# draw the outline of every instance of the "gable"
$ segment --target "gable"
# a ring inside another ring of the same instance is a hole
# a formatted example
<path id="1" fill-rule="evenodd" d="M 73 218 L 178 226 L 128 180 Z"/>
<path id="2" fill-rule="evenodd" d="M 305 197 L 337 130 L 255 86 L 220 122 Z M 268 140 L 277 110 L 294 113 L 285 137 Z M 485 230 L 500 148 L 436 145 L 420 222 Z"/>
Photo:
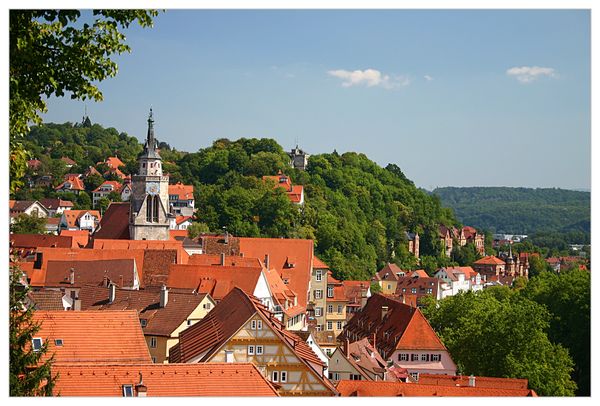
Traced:
<path id="1" fill-rule="evenodd" d="M 433 350 L 441 350 L 445 352 L 446 348 L 443 344 L 421 312 L 417 309 L 413 314 L 405 330 L 397 344 L 395 349 Z"/>

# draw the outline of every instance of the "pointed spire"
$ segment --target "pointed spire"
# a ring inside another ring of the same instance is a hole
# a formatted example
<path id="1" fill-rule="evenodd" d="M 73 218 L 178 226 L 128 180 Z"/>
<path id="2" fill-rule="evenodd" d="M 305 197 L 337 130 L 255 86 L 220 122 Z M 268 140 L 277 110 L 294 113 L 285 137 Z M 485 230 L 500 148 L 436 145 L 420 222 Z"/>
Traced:
<path id="1" fill-rule="evenodd" d="M 153 124 L 154 124 L 152 107 L 151 106 L 148 121 L 148 122 L 147 145 L 148 149 L 154 149 L 156 148 L 154 135 L 154 129 Z"/>

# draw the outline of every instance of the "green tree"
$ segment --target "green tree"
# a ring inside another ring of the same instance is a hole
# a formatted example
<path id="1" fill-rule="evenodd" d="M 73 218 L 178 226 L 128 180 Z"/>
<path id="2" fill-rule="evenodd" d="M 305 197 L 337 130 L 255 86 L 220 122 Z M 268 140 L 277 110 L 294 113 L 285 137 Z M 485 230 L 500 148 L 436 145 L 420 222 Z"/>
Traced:
<path id="1" fill-rule="evenodd" d="M 199 236 L 200 234 L 205 233 L 209 233 L 210 231 L 209 227 L 204 223 L 198 222 L 193 222 L 187 229 L 189 238 L 193 239 Z"/>
<path id="2" fill-rule="evenodd" d="M 103 197 L 99 199 L 96 204 L 95 209 L 100 211 L 101 214 L 104 214 L 106 211 L 111 202 L 110 201 L 107 197 Z"/>
<path id="3" fill-rule="evenodd" d="M 21 214 L 16 218 L 14 223 L 10 227 L 12 233 L 19 234 L 46 234 L 46 227 L 47 219 L 44 217 L 40 217 L 33 215 Z"/>
<path id="4" fill-rule="evenodd" d="M 75 200 L 75 209 L 80 210 L 87 210 L 91 209 L 92 204 L 92 200 L 87 192 L 83 191 L 80 191 Z"/>
<path id="5" fill-rule="evenodd" d="M 53 356 L 41 362 L 48 349 L 47 339 L 39 350 L 33 348 L 32 340 L 41 327 L 33 321 L 33 307 L 25 307 L 29 287 L 21 283 L 22 272 L 18 266 L 11 266 L 9 292 L 10 297 L 9 322 L 10 348 L 10 396 L 51 396 L 57 375 L 52 375 L 51 369 L 54 358 Z"/>
<path id="6" fill-rule="evenodd" d="M 523 297 L 516 292 L 506 287 L 487 289 L 478 293 L 469 292 L 446 298 L 435 304 L 432 300 L 428 301 L 424 313 L 448 349 L 463 374 L 498 377 L 525 378 L 529 380 L 529 384 L 538 394 L 546 396 L 573 396 L 576 386 L 570 376 L 573 369 L 573 361 L 564 347 L 549 340 L 547 333 L 551 316 L 544 306 Z"/>
<path id="7" fill-rule="evenodd" d="M 85 178 L 84 183 L 86 190 L 91 192 L 101 185 L 104 181 L 104 178 L 100 175 L 94 173 Z"/>
<path id="8" fill-rule="evenodd" d="M 28 155 L 22 144 L 22 138 L 29 130 L 29 123 L 39 124 L 42 120 L 40 114 L 47 111 L 45 99 L 54 96 L 60 97 L 70 92 L 71 98 L 84 100 L 89 98 L 98 101 L 104 99 L 96 83 L 117 74 L 117 63 L 111 59 L 112 55 L 130 51 L 130 47 L 125 43 L 125 36 L 120 30 L 127 28 L 135 20 L 143 27 L 151 26 L 153 17 L 158 14 L 155 10 L 93 10 L 94 21 L 81 24 L 78 20 L 82 14 L 77 10 L 10 10 L 9 33 L 10 54 L 9 71 L 10 76 L 9 129 L 11 154 L 10 167 L 10 188 L 12 193 L 22 186 Z"/>
<path id="9" fill-rule="evenodd" d="M 382 290 L 380 285 L 376 282 L 372 282 L 370 286 L 371 294 L 379 293 Z"/>

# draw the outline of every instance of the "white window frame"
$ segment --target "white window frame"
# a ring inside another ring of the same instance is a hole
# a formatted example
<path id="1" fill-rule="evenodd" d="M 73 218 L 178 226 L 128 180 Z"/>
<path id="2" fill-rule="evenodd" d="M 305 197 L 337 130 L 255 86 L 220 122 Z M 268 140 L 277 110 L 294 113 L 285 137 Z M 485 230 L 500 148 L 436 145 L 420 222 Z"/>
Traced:
<path id="1" fill-rule="evenodd" d="M 315 300 L 316 299 L 322 299 L 323 295 L 322 297 L 322 290 L 320 289 L 318 289 L 314 291 Z"/>
<path id="2" fill-rule="evenodd" d="M 333 322 L 331 321 L 327 321 L 327 330 L 331 331 L 332 329 L 333 331 Z"/>
<path id="3" fill-rule="evenodd" d="M 157 338 L 153 336 L 151 337 L 150 338 L 150 348 L 157 348 Z"/>
<path id="4" fill-rule="evenodd" d="M 256 355 L 260 355 L 264 354 L 264 347 L 261 345 L 257 345 L 256 348 Z"/>
<path id="5" fill-rule="evenodd" d="M 225 354 L 226 362 L 229 363 L 233 363 L 234 361 L 234 352 L 230 350 L 225 350 Z"/>
<path id="6" fill-rule="evenodd" d="M 258 320 L 257 323 L 257 330 L 262 330 L 263 326 L 262 320 Z"/>
<path id="7" fill-rule="evenodd" d="M 409 361 L 409 354 L 407 353 L 403 353 L 399 354 L 399 361 Z"/>
<path id="8" fill-rule="evenodd" d="M 247 355 L 255 355 L 255 346 L 253 345 L 249 345 L 247 348 Z"/>
<path id="9" fill-rule="evenodd" d="M 272 371 L 271 380 L 273 382 L 279 382 L 279 371 Z"/>
<path id="10" fill-rule="evenodd" d="M 320 307 L 315 307 L 315 317 L 321 317 L 323 315 L 322 312 L 322 308 Z"/>
<path id="11" fill-rule="evenodd" d="M 134 396 L 133 389 L 133 385 L 122 385 L 122 389 L 123 397 L 132 397 Z"/>
<path id="12" fill-rule="evenodd" d="M 339 304 L 337 306 L 337 314 L 343 314 L 343 305 Z"/>
<path id="13" fill-rule="evenodd" d="M 419 359 L 419 354 L 413 354 L 415 353 L 411 354 L 410 358 L 411 362 L 418 361 Z"/>
<path id="14" fill-rule="evenodd" d="M 322 281 L 322 271 L 320 270 L 316 270 L 316 281 L 318 282 Z"/>
<path id="15" fill-rule="evenodd" d="M 32 348 L 34 352 L 40 351 L 42 349 L 43 345 L 43 339 L 39 337 L 35 337 L 33 338 L 32 339 Z M 36 342 L 40 344 L 39 345 L 38 348 L 36 348 Z"/>
<path id="16" fill-rule="evenodd" d="M 282 383 L 286 383 L 287 381 L 287 371 L 281 371 L 280 374 L 280 382 Z"/>
<path id="17" fill-rule="evenodd" d="M 333 375 L 332 379 L 338 381 L 340 380 L 340 374 L 336 372 L 334 372 Z"/>
<path id="18" fill-rule="evenodd" d="M 343 327 L 343 322 L 341 321 L 337 321 L 336 326 L 338 330 L 341 330 Z"/>
<path id="19" fill-rule="evenodd" d="M 333 306 L 334 305 L 331 304 L 327 305 L 327 312 L 328 314 L 332 314 L 333 312 Z"/>
<path id="20" fill-rule="evenodd" d="M 430 358 L 432 362 L 437 362 L 441 361 L 441 354 L 431 354 L 431 358 Z"/>
<path id="21" fill-rule="evenodd" d="M 256 330 L 256 320 L 252 320 L 251 323 L 251 328 L 252 330 Z"/>
<path id="22" fill-rule="evenodd" d="M 333 298 L 334 296 L 334 287 L 332 286 L 328 286 L 327 289 L 327 297 L 329 298 Z"/>

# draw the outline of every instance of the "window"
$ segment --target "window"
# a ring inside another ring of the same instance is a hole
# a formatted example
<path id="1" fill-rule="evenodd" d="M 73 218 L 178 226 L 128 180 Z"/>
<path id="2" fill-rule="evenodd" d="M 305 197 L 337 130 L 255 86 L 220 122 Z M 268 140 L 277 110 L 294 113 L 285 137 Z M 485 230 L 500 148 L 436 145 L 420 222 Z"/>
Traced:
<path id="1" fill-rule="evenodd" d="M 317 270 L 316 273 L 316 281 L 320 282 L 321 280 L 322 282 L 322 272 L 321 270 Z"/>
<path id="2" fill-rule="evenodd" d="M 279 380 L 279 372 L 277 371 L 272 371 L 272 382 L 278 382 Z"/>
<path id="3" fill-rule="evenodd" d="M 192 320 L 188 319 L 187 321 L 187 325 L 189 326 L 192 325 Z"/>
<path id="4" fill-rule="evenodd" d="M 262 320 L 258 320 L 257 323 L 257 330 L 261 330 L 262 328 Z"/>
<path id="5" fill-rule="evenodd" d="M 226 361 L 228 363 L 232 363 L 234 362 L 233 351 L 229 350 L 227 350 L 225 351 Z"/>
<path id="6" fill-rule="evenodd" d="M 421 361 L 429 361 L 429 354 L 421 354 Z"/>
<path id="7" fill-rule="evenodd" d="M 436 362 L 436 361 L 440 361 L 441 359 L 441 355 L 439 354 L 431 354 L 431 361 Z"/>
<path id="8" fill-rule="evenodd" d="M 327 297 L 329 298 L 333 298 L 334 294 L 334 291 L 333 286 L 328 286 L 327 289 Z"/>
<path id="9" fill-rule="evenodd" d="M 58 346 L 63 346 L 63 340 L 61 339 L 55 339 L 55 345 Z"/>
<path id="10" fill-rule="evenodd" d="M 255 351 L 255 347 L 253 345 L 249 345 L 247 349 L 247 354 L 250 355 L 254 355 Z"/>
<path id="11" fill-rule="evenodd" d="M 322 290 L 316 290 L 315 289 L 314 294 L 315 299 L 322 299 Z"/>
<path id="12" fill-rule="evenodd" d="M 280 382 L 284 383 L 287 382 L 287 371 L 281 371 L 280 374 Z"/>
<path id="13" fill-rule="evenodd" d="M 251 328 L 252 330 L 256 330 L 256 320 L 252 320 L 251 323 Z"/>
<path id="14" fill-rule="evenodd" d="M 416 288 L 412 288 L 411 291 L 411 293 L 416 294 L 417 293 L 417 289 Z"/>
<path id="15" fill-rule="evenodd" d="M 316 331 L 320 331 L 319 332 L 323 330 L 323 326 L 320 324 L 319 323 L 316 327 Z"/>
<path id="16" fill-rule="evenodd" d="M 322 307 L 316 307 L 315 310 L 315 316 L 318 317 L 322 316 Z"/>
<path id="17" fill-rule="evenodd" d="M 402 292 L 405 293 L 406 292 L 406 288 L 402 288 Z"/>
<path id="18" fill-rule="evenodd" d="M 327 324 L 327 330 L 332 330 L 333 328 L 333 326 L 332 321 L 328 321 Z"/>
<path id="19" fill-rule="evenodd" d="M 358 381 L 362 379 L 361 375 L 357 374 L 350 374 L 350 380 L 353 380 Z"/>
<path id="20" fill-rule="evenodd" d="M 146 327 L 147 325 L 147 320 L 145 319 L 140 319 L 140 323 L 142 328 Z"/>
<path id="21" fill-rule="evenodd" d="M 333 304 L 332 306 L 331 304 L 327 306 L 327 311 L 329 314 L 333 313 Z"/>
<path id="22" fill-rule="evenodd" d="M 337 312 L 338 314 L 342 314 L 343 312 L 343 307 L 342 305 L 338 305 L 337 308 Z"/>
<path id="23" fill-rule="evenodd" d="M 402 353 L 398 355 L 398 360 L 401 361 L 408 361 L 409 358 L 407 353 Z"/>
<path id="24" fill-rule="evenodd" d="M 411 361 L 418 361 L 418 354 L 411 354 Z"/>
<path id="25" fill-rule="evenodd" d="M 151 337 L 150 340 L 150 348 L 156 348 L 157 346 L 157 341 L 156 337 Z"/>
<path id="26" fill-rule="evenodd" d="M 263 353 L 263 346 L 261 345 L 257 345 L 256 348 L 256 355 L 262 355 Z"/>
<path id="27" fill-rule="evenodd" d="M 122 387 L 123 393 L 123 397 L 133 397 L 133 386 L 131 385 L 123 385 Z"/>
<path id="28" fill-rule="evenodd" d="M 211 303 L 206 303 L 203 305 L 203 309 L 209 310 L 211 307 Z"/>
<path id="29" fill-rule="evenodd" d="M 150 357 L 152 358 L 152 362 L 155 363 L 157 362 L 157 358 L 153 356 L 154 357 Z"/>
<path id="30" fill-rule="evenodd" d="M 337 381 L 340 380 L 340 374 L 338 373 L 333 373 L 332 379 Z"/>
<path id="31" fill-rule="evenodd" d="M 343 328 L 343 322 L 341 321 L 337 321 L 337 329 L 340 330 Z"/>
<path id="32" fill-rule="evenodd" d="M 331 348 L 327 348 L 325 351 L 328 356 L 331 356 L 332 352 Z"/>
<path id="33" fill-rule="evenodd" d="M 428 294 L 432 294 L 432 288 L 428 288 L 427 291 Z"/>
<path id="34" fill-rule="evenodd" d="M 35 352 L 40 351 L 43 345 L 42 338 L 33 338 L 32 341 L 33 351 Z"/>
<path id="35" fill-rule="evenodd" d="M 419 377 L 419 373 L 415 372 L 411 372 L 413 373 L 409 373 L 409 374 L 414 380 L 418 382 Z"/>

